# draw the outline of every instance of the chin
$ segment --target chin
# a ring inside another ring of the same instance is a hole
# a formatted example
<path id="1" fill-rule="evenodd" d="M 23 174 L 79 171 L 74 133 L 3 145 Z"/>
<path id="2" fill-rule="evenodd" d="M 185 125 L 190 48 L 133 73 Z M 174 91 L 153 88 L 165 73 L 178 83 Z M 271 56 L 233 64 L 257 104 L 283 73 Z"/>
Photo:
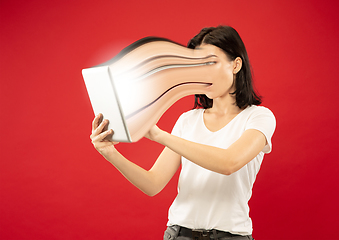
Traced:
<path id="1" fill-rule="evenodd" d="M 204 94 L 210 99 L 215 99 L 219 97 L 220 97 L 220 93 L 219 93 L 212 91 L 210 91 Z"/>
<path id="2" fill-rule="evenodd" d="M 210 99 L 215 99 L 216 97 L 212 94 L 204 94 Z"/>

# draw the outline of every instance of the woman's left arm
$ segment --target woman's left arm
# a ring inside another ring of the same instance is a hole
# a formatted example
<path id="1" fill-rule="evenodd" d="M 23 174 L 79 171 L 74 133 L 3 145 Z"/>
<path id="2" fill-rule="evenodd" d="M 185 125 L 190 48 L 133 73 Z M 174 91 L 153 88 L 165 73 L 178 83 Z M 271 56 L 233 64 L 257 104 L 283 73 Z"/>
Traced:
<path id="1" fill-rule="evenodd" d="M 189 141 L 166 132 L 160 129 L 155 125 L 146 136 L 146 137 L 163 145 L 166 146 L 175 152 L 198 165 L 209 170 L 222 174 L 229 175 L 237 171 L 257 156 L 267 143 L 265 135 L 261 132 L 259 130 L 251 129 L 246 130 L 239 139 L 226 149 L 210 146 Z"/>

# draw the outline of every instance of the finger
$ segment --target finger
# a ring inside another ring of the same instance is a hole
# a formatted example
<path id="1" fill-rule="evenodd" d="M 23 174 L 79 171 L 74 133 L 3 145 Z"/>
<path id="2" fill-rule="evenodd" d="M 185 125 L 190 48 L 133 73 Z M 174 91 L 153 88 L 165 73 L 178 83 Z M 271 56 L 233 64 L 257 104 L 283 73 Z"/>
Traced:
<path id="1" fill-rule="evenodd" d="M 98 134 L 102 132 L 103 132 L 103 131 L 106 125 L 107 127 L 108 123 L 108 120 L 104 119 L 101 122 L 100 117 L 98 123 L 94 124 L 96 125 L 96 128 L 92 129 L 92 134 L 95 133 L 93 134 Z M 106 128 L 105 130 L 107 130 Z"/>
<path id="2" fill-rule="evenodd" d="M 97 128 L 93 129 L 92 132 L 91 136 L 89 137 L 92 139 L 101 133 L 105 132 L 107 129 L 104 128 L 107 127 L 108 123 L 108 120 L 104 119 Z"/>
<path id="3" fill-rule="evenodd" d="M 113 134 L 113 130 L 111 129 L 106 131 L 105 131 L 97 135 L 92 138 L 92 143 L 101 142 L 108 136 Z"/>
<path id="4" fill-rule="evenodd" d="M 103 116 L 100 112 L 99 114 L 95 116 L 94 120 L 92 122 L 92 131 L 96 129 L 102 121 L 103 117 Z"/>

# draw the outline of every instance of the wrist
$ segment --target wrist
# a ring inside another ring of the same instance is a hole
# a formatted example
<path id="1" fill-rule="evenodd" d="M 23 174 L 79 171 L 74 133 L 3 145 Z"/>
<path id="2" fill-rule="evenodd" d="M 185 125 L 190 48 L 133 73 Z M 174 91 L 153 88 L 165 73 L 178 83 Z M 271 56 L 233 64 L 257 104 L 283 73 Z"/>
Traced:
<path id="1" fill-rule="evenodd" d="M 165 140 L 168 135 L 171 135 L 165 131 L 161 130 L 156 134 L 156 135 L 154 139 L 154 141 L 160 144 L 165 145 L 164 142 L 165 144 Z"/>
<path id="2" fill-rule="evenodd" d="M 117 151 L 114 147 L 114 150 L 109 152 L 110 153 L 102 154 L 107 161 L 114 165 L 114 164 L 116 161 L 121 155 L 118 150 Z"/>

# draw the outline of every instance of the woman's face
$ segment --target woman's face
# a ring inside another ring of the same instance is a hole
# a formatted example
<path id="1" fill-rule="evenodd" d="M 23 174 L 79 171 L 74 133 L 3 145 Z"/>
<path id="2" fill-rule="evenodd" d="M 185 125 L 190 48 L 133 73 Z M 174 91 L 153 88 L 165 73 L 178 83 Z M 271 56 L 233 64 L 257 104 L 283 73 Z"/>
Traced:
<path id="1" fill-rule="evenodd" d="M 236 66 L 236 60 L 233 61 L 229 60 L 228 56 L 225 54 L 223 50 L 213 45 L 207 44 L 202 44 L 195 49 L 205 51 L 207 55 L 212 54 L 217 56 L 216 60 L 217 59 L 212 71 L 211 72 L 211 79 L 212 83 L 206 90 L 207 92 L 205 93 L 208 98 L 213 99 L 222 97 L 227 96 L 231 93 L 235 91 L 235 83 L 234 85 Z"/>

